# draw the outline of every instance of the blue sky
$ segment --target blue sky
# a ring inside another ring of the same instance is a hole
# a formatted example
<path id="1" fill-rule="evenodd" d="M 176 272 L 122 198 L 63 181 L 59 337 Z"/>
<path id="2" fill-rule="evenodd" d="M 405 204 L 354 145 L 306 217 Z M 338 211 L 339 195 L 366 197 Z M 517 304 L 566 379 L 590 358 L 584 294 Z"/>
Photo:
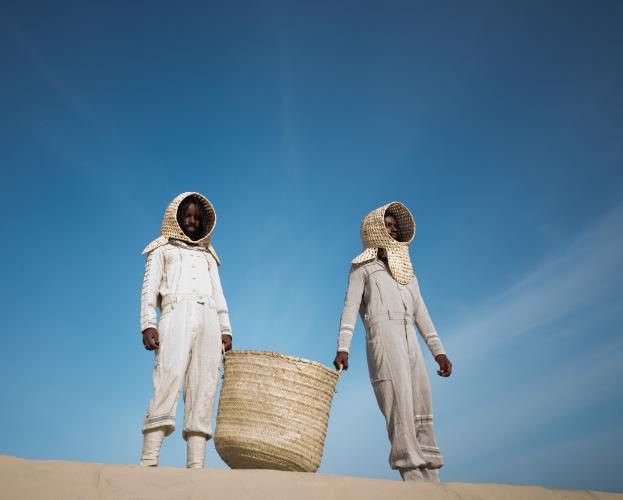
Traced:
<path id="1" fill-rule="evenodd" d="M 0 376 L 0 452 L 27 458 L 136 463 L 141 445 L 140 425 L 150 396 L 151 356 L 142 349 L 139 332 L 139 299 L 144 263 L 139 251 L 158 234 L 164 208 L 179 191 L 198 190 L 214 202 L 219 218 L 213 242 L 222 259 L 221 278 L 229 305 L 237 348 L 271 350 L 331 363 L 350 260 L 360 252 L 359 223 L 368 210 L 397 199 L 413 211 L 418 229 L 410 252 L 425 300 L 456 369 L 450 380 L 437 377 L 430 357 L 438 441 L 447 461 L 441 476 L 445 481 L 510 483 L 623 491 L 620 467 L 623 463 L 623 336 L 623 232 L 623 5 L 619 2 L 248 2 L 195 2 L 2 2 L 0 10 L 0 134 L 3 279 L 0 284 L 3 318 Z M 387 463 L 389 443 L 366 373 L 363 327 L 358 324 L 351 353 L 351 369 L 341 380 L 334 402 L 321 472 L 398 479 Z M 162 465 L 182 466 L 185 454 L 179 431 L 164 443 Z M 206 465 L 225 467 L 211 445 Z"/>

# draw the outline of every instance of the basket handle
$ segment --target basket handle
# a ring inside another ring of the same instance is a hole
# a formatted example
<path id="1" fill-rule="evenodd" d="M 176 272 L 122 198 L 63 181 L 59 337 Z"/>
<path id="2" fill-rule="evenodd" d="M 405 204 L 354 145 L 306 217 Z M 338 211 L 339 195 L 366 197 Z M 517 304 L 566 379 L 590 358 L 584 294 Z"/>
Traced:
<path id="1" fill-rule="evenodd" d="M 343 370 L 343 368 L 341 364 L 340 365 L 337 371 L 338 380 L 336 382 L 336 386 L 334 391 L 336 395 L 338 392 L 337 387 L 337 383 L 339 382 L 341 374 L 342 374 Z"/>
<path id="2" fill-rule="evenodd" d="M 221 377 L 221 379 L 224 379 L 224 359 L 226 355 L 226 353 L 223 342 L 222 344 L 221 342 L 222 361 L 223 365 L 223 369 Z"/>

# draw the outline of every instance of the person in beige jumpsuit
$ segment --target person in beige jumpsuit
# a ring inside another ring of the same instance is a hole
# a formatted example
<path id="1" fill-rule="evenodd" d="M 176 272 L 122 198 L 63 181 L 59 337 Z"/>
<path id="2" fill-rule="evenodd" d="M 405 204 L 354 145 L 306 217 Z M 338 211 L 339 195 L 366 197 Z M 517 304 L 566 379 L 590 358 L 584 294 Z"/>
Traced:
<path id="1" fill-rule="evenodd" d="M 172 433 L 176 424 L 176 410 L 180 389 L 183 388 L 185 405 L 183 437 L 187 442 L 187 468 L 203 468 L 206 441 L 212 436 L 212 416 L 219 375 L 222 343 L 226 349 L 231 349 L 231 330 L 226 302 L 223 293 L 217 268 L 220 262 L 210 243 L 210 237 L 216 222 L 216 215 L 210 202 L 198 193 L 183 193 L 174 199 L 165 212 L 160 237 L 146 247 L 143 253 L 148 253 L 141 297 L 141 327 L 144 348 L 156 351 L 153 379 L 154 392 L 143 425 L 144 444 L 140 464 L 147 466 L 156 466 L 163 438 Z M 156 310 L 162 311 L 158 322 Z"/>
<path id="2" fill-rule="evenodd" d="M 416 326 L 439 366 L 438 375 L 448 377 L 453 369 L 428 313 L 409 259 L 408 246 L 415 233 L 415 224 L 409 210 L 401 203 L 393 202 L 371 212 L 363 221 L 361 231 L 365 251 L 353 260 L 343 311 L 341 315 L 337 354 L 334 363 L 337 368 L 348 369 L 348 355 L 358 312 L 362 318 L 366 332 L 366 350 L 370 378 L 379 407 L 385 417 L 391 447 L 389 462 L 391 469 L 398 469 L 404 481 L 439 481 L 438 470 L 443 464 L 443 459 L 434 437 L 431 390 L 427 371 L 415 331 Z"/>

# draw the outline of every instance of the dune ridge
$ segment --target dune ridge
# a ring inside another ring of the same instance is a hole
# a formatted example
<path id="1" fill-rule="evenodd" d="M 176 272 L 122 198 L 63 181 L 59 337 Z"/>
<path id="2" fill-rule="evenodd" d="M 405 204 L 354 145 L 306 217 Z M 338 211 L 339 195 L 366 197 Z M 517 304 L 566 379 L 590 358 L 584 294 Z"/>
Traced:
<path id="1" fill-rule="evenodd" d="M 321 499 L 325 500 L 410 499 L 444 500 L 448 499 L 483 500 L 506 500 L 525 499 L 546 500 L 563 499 L 567 500 L 596 499 L 623 500 L 623 494 L 572 490 L 557 490 L 534 486 L 521 486 L 494 484 L 475 484 L 457 483 L 421 484 L 364 478 L 264 470 L 238 470 L 216 469 L 190 470 L 182 468 L 146 468 L 135 465 L 113 465 L 81 462 L 28 460 L 0 454 L 0 497 L 4 499 L 103 499 L 220 499 L 224 500 L 251 499 L 299 499 L 304 500 Z"/>

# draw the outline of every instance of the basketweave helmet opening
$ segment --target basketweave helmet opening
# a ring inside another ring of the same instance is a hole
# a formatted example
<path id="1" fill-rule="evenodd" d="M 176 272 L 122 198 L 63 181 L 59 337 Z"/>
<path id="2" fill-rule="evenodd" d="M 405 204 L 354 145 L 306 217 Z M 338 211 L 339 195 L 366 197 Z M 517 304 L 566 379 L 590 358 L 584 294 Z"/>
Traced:
<path id="1" fill-rule="evenodd" d="M 395 218 L 398 226 L 398 242 L 409 242 L 413 239 L 415 232 L 415 222 L 409 210 L 401 203 L 397 202 L 394 202 L 389 205 L 385 211 L 384 216 L 391 215 Z"/>
<path id="2" fill-rule="evenodd" d="M 145 248 L 142 253 L 146 254 L 167 243 L 172 239 L 188 242 L 195 244 L 200 244 L 207 249 L 220 267 L 220 261 L 214 249 L 211 244 L 211 235 L 214 230 L 216 224 L 217 218 L 214 208 L 208 199 L 204 196 L 196 192 L 184 192 L 175 197 L 167 207 L 163 219 L 160 231 L 160 236 L 148 244 Z M 195 197 L 204 209 L 206 219 L 204 235 L 196 239 L 192 239 L 183 232 L 182 225 L 177 221 L 178 210 L 183 201 L 192 196 Z"/>
<path id="3" fill-rule="evenodd" d="M 202 196 L 195 194 L 191 194 L 183 199 L 178 206 L 176 216 L 176 220 L 180 237 L 187 237 L 182 229 L 184 214 L 188 206 L 194 204 L 199 207 L 199 211 L 200 227 L 194 241 L 199 241 L 213 230 L 216 220 L 214 210 L 210 203 Z"/>

